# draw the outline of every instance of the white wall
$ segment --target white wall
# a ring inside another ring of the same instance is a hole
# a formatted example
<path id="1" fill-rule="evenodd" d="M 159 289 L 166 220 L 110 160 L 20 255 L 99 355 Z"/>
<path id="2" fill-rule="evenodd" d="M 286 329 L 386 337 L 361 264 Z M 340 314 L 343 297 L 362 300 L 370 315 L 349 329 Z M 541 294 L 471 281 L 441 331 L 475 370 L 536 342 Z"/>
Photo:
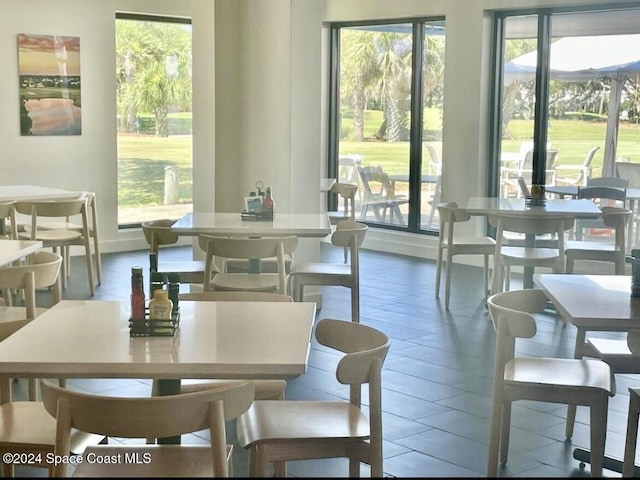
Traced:
<path id="1" fill-rule="evenodd" d="M 238 211 L 241 200 L 259 178 L 272 187 L 279 209 L 311 213 L 321 208 L 316 195 L 319 179 L 326 171 L 326 85 L 327 79 L 326 22 L 363 19 L 442 15 L 446 16 L 447 32 L 443 155 L 448 165 L 443 174 L 443 200 L 453 199 L 464 204 L 469 196 L 482 193 L 485 185 L 486 145 L 490 27 L 486 9 L 514 8 L 511 0 L 395 0 L 113 0 L 0 0 L 0 106 L 0 184 L 39 184 L 53 187 L 95 191 L 99 202 L 101 238 L 104 252 L 147 247 L 139 231 L 118 232 L 116 209 L 117 193 L 114 26 L 115 11 L 191 17 L 193 22 L 194 90 L 194 203 L 199 210 Z M 79 36 L 81 48 L 82 104 L 82 136 L 20 137 L 16 37 L 19 33 Z M 433 237 L 370 230 L 366 246 L 415 255 L 433 257 Z M 568 4 L 603 4 L 597 1 L 520 0 L 517 7 Z"/>

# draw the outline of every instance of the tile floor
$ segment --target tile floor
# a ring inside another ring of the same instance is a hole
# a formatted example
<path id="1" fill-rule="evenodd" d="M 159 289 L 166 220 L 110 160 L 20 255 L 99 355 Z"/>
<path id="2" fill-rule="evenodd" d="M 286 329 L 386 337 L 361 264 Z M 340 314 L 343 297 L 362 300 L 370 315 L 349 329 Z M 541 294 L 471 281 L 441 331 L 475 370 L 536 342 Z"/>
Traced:
<path id="1" fill-rule="evenodd" d="M 432 261 L 368 251 L 361 251 L 361 322 L 383 330 L 393 339 L 384 367 L 383 376 L 384 473 L 390 477 L 470 477 L 485 476 L 495 334 L 482 298 L 481 269 L 454 264 L 454 278 L 450 310 L 446 311 L 433 292 L 435 265 Z M 579 406 L 575 433 L 571 441 L 564 438 L 565 406 L 522 401 L 514 405 L 509 462 L 500 471 L 501 476 L 536 477 L 589 476 L 589 464 L 582 471 L 572 454 L 575 446 L 589 447 L 588 411 Z M 315 399 L 345 397 L 349 394 L 334 380 L 335 363 L 321 354 L 314 342 L 307 374 L 288 382 L 286 396 L 290 399 Z M 537 336 L 518 345 L 518 350 L 526 354 L 571 357 L 576 328 L 566 326 L 551 313 L 540 317 Z M 147 266 L 147 251 L 103 255 L 103 283 L 97 289 L 94 299 L 128 299 L 130 267 L 137 264 Z M 617 378 L 618 394 L 611 399 L 606 452 L 621 459 L 624 446 L 628 400 L 627 388 L 640 383 L 640 379 L 620 374 Z M 69 380 L 70 388 L 98 393 L 129 396 L 150 394 L 149 380 Z M 296 477 L 345 477 L 348 471 L 346 459 L 290 462 L 287 473 Z M 349 319 L 349 292 L 342 287 L 325 287 L 323 291 L 323 308 L 318 311 L 318 318 Z M 72 275 L 63 296 L 68 299 L 83 299 L 88 297 L 81 258 L 74 258 Z M 235 476 L 246 476 L 248 456 L 240 447 L 234 453 Z M 342 261 L 342 249 L 322 244 L 322 258 L 327 261 Z M 190 259 L 190 246 L 162 250 L 161 255 Z M 16 475 L 46 476 L 44 469 L 18 469 Z M 18 399 L 24 394 L 24 382 L 15 389 Z M 205 442 L 206 438 L 191 434 L 189 441 Z M 41 292 L 39 300 L 46 304 L 48 292 Z M 617 477 L 618 473 L 605 469 L 605 476 Z M 234 428 L 230 425 L 229 438 L 235 440 Z M 363 466 L 362 475 L 368 475 L 368 468 Z"/>

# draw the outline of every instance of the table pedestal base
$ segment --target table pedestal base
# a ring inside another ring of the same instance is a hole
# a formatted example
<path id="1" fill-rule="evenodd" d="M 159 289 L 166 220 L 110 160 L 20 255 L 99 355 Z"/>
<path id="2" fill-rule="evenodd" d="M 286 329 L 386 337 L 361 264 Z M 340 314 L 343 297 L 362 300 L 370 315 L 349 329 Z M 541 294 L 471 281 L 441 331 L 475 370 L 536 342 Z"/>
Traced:
<path id="1" fill-rule="evenodd" d="M 160 379 L 157 380 L 158 394 L 159 396 L 179 394 L 181 389 L 181 382 L 179 378 L 178 380 L 172 379 Z M 157 438 L 157 444 L 181 444 L 181 436 L 174 436 L 176 437 Z"/>
<path id="2" fill-rule="evenodd" d="M 602 464 L 603 468 L 612 471 L 619 473 L 622 473 L 623 469 L 623 461 L 612 457 L 604 456 Z M 585 463 L 590 463 L 590 452 L 587 450 L 579 448 L 575 448 L 573 454 L 573 458 L 580 461 L 580 469 L 583 469 Z M 640 476 L 640 467 L 637 465 L 635 465 L 634 470 L 634 477 Z"/>

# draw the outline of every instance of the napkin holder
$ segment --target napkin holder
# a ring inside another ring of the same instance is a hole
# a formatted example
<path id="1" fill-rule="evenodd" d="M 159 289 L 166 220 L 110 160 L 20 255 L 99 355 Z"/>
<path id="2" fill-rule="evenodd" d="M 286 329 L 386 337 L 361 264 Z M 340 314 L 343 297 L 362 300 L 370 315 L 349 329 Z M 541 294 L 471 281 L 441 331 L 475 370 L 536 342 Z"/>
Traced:
<path id="1" fill-rule="evenodd" d="M 164 336 L 173 336 L 178 328 L 180 319 L 180 310 L 179 308 L 172 313 L 171 319 L 165 319 L 151 318 L 148 306 L 145 310 L 145 315 L 144 319 L 136 319 L 130 318 L 129 323 L 130 337 L 137 337 Z"/>

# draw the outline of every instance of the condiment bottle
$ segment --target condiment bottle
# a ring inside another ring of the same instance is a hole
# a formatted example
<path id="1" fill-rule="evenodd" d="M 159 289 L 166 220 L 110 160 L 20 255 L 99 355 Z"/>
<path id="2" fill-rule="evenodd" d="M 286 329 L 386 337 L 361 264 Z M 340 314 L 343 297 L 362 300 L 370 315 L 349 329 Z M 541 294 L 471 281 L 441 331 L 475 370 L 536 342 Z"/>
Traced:
<path id="1" fill-rule="evenodd" d="M 132 267 L 131 272 L 131 319 L 144 320 L 145 315 L 145 299 L 143 273 L 142 267 Z"/>
<path id="2" fill-rule="evenodd" d="M 149 305 L 150 319 L 171 319 L 171 314 L 173 306 L 173 303 L 169 300 L 167 291 L 162 289 L 158 289 L 154 291 L 154 296 Z"/>
<path id="3" fill-rule="evenodd" d="M 172 301 L 173 305 L 172 313 L 177 312 L 178 308 L 180 284 L 180 276 L 178 272 L 173 272 L 168 274 L 168 298 Z"/>
<path id="4" fill-rule="evenodd" d="M 272 197 L 271 192 L 271 188 L 266 186 L 266 192 L 265 196 L 262 201 L 262 210 L 263 214 L 267 217 L 273 217 L 275 210 L 275 203 Z"/>
<path id="5" fill-rule="evenodd" d="M 150 298 L 154 298 L 154 291 L 158 289 L 164 289 L 164 277 L 162 273 L 155 271 L 151 273 L 150 280 Z"/>

